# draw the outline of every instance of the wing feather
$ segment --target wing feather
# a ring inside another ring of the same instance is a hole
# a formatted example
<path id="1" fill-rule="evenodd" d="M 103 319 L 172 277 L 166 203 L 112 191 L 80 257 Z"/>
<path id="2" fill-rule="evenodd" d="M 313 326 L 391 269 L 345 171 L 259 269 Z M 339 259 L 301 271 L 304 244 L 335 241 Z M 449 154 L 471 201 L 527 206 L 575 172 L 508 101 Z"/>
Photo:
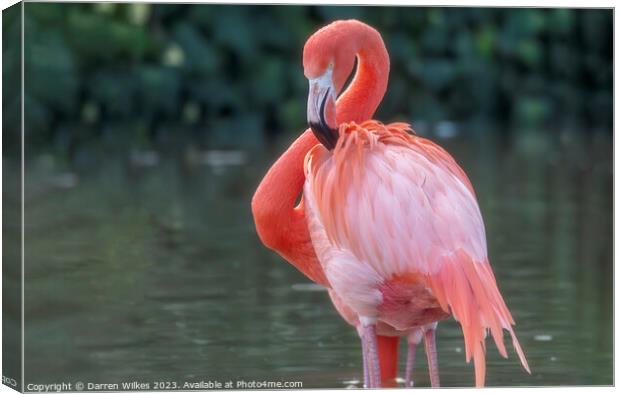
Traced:
<path id="1" fill-rule="evenodd" d="M 511 325 L 515 323 L 498 290 L 488 259 L 484 225 L 472 186 L 465 174 L 450 155 L 432 142 L 411 135 L 395 134 L 394 127 L 385 129 L 362 124 L 345 138 L 341 138 L 333 154 L 323 150 L 310 152 L 306 168 L 307 181 L 303 197 L 310 200 L 310 215 L 319 225 L 313 233 L 325 232 L 320 248 L 344 251 L 348 276 L 369 277 L 367 285 L 410 274 L 424 278 L 442 308 L 460 322 L 464 336 L 467 362 L 473 357 L 476 370 L 476 385 L 483 385 L 485 373 L 485 337 L 489 330 L 502 356 L 507 355 L 503 340 L 503 329 L 509 331 L 515 349 L 525 369 L 530 370 Z M 328 264 L 346 264 L 323 258 L 327 274 L 343 275 Z M 339 293 L 352 307 L 355 300 Z M 329 279 L 332 284 L 349 278 Z"/>

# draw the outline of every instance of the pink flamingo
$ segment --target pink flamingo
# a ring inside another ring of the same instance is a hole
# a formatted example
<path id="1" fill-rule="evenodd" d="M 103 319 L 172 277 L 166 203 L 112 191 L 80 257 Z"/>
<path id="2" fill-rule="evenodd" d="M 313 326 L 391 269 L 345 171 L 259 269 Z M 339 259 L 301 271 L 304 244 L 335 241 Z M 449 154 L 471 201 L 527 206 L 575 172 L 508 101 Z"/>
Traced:
<path id="1" fill-rule="evenodd" d="M 397 363 L 393 343 L 386 347 L 377 328 L 384 324 L 401 332 L 426 327 L 451 316 L 460 323 L 464 337 L 466 362 L 474 359 L 476 386 L 483 386 L 485 378 L 485 336 L 490 332 L 501 355 L 507 357 L 502 330 L 507 330 L 523 367 L 529 372 L 529 367 L 512 327 L 514 321 L 498 289 L 488 260 L 484 225 L 472 186 L 464 172 L 449 154 L 431 141 L 415 136 L 409 125 L 404 123 L 383 124 L 371 119 L 388 86 L 389 58 L 380 33 L 357 20 L 336 21 L 314 33 L 305 44 L 303 55 L 304 73 L 310 84 L 307 113 L 310 126 L 272 166 L 256 191 L 252 205 L 258 235 L 266 246 L 276 251 L 312 280 L 326 287 L 357 316 L 363 352 L 367 357 L 369 387 L 381 387 L 382 367 Z M 425 332 L 427 354 L 436 355 L 434 327 Z M 358 58 L 358 69 L 350 86 L 337 98 Z M 433 386 L 439 383 L 437 368 L 430 368 Z M 296 207 L 295 202 L 303 190 L 303 198 Z"/>

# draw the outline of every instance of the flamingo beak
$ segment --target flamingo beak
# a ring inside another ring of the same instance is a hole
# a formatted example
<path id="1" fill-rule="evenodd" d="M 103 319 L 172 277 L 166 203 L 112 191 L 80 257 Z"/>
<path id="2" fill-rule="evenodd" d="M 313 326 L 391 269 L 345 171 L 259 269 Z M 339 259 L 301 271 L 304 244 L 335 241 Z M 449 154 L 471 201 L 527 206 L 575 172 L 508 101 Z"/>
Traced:
<path id="1" fill-rule="evenodd" d="M 332 150 L 336 145 L 338 137 L 338 132 L 336 128 L 336 107 L 335 103 L 336 97 L 336 93 L 332 79 L 332 68 L 330 67 L 322 76 L 315 78 L 309 80 L 309 93 L 307 107 L 307 118 L 309 126 L 318 140 L 329 150 Z"/>

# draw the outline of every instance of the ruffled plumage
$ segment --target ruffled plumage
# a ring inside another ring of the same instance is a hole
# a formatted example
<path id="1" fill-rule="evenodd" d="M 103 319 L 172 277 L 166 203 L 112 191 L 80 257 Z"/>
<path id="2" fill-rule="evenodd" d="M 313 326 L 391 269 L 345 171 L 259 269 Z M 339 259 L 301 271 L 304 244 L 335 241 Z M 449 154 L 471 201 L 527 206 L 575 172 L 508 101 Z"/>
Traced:
<path id="1" fill-rule="evenodd" d="M 340 125 L 338 142 L 332 153 L 319 144 L 306 155 L 304 167 L 306 175 L 304 198 L 309 229 L 315 250 L 334 292 L 359 315 L 378 319 L 389 319 L 388 313 L 405 314 L 413 312 L 392 302 L 387 313 L 385 306 L 390 295 L 381 289 L 397 278 L 414 278 L 407 286 L 428 292 L 433 302 L 460 322 L 464 333 L 467 362 L 474 358 L 477 385 L 484 385 L 485 365 L 484 337 L 489 329 L 501 354 L 506 357 L 502 329 L 508 330 L 523 366 L 529 373 L 529 368 L 512 328 L 514 322 L 498 290 L 487 256 L 484 226 L 472 185 L 463 171 L 449 154 L 431 141 L 418 137 L 407 123 L 382 124 L 376 121 L 367 121 L 360 124 L 351 122 Z"/>

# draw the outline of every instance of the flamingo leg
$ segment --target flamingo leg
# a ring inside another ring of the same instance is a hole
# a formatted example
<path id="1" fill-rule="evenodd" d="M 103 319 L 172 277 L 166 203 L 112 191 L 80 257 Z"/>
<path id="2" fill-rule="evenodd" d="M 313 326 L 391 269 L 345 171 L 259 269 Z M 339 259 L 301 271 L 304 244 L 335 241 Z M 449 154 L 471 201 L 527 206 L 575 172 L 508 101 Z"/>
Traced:
<path id="1" fill-rule="evenodd" d="M 433 328 L 425 331 L 424 336 L 425 345 L 425 349 L 427 356 L 429 369 L 429 373 L 431 382 L 431 386 L 435 388 L 440 386 L 438 367 L 437 356 L 436 344 L 435 337 L 435 329 Z"/>
<path id="2" fill-rule="evenodd" d="M 415 362 L 416 343 L 411 340 L 408 344 L 408 349 L 406 361 L 405 380 L 405 387 L 414 387 L 413 375 L 413 371 Z"/>
<path id="3" fill-rule="evenodd" d="M 368 360 L 368 352 L 365 341 L 363 339 L 363 333 L 362 326 L 358 324 L 357 328 L 358 334 L 360 338 L 362 347 L 363 374 L 363 387 L 368 389 L 369 385 L 369 381 Z"/>
<path id="4" fill-rule="evenodd" d="M 362 323 L 362 349 L 366 349 L 366 360 L 368 372 L 369 388 L 380 388 L 381 384 L 381 377 L 377 346 L 376 325 L 373 321 L 363 321 L 369 319 L 359 318 Z"/>
<path id="5" fill-rule="evenodd" d="M 364 375 L 363 382 L 364 388 L 368 388 L 370 386 L 368 364 L 368 358 L 367 351 L 368 350 L 364 349 L 364 344 L 362 349 L 363 355 L 363 366 L 364 372 L 363 370 Z"/>

